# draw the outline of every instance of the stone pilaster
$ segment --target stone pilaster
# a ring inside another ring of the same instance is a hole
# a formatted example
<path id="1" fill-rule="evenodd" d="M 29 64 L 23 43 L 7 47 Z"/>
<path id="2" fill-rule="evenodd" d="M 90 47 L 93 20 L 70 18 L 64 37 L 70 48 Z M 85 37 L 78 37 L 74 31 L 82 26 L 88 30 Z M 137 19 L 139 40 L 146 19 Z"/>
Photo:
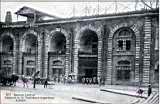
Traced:
<path id="1" fill-rule="evenodd" d="M 14 41 L 14 45 L 13 54 L 13 64 L 12 62 L 13 66 L 13 73 L 15 74 L 17 69 L 16 68 L 16 41 Z"/>
<path id="2" fill-rule="evenodd" d="M 47 46 L 48 40 L 46 38 L 46 33 L 42 33 L 42 45 L 41 49 L 42 47 L 41 52 L 41 62 L 42 66 L 41 64 L 42 68 L 41 66 L 42 74 L 43 79 L 44 78 L 47 78 L 47 66 L 48 62 L 47 64 L 48 60 L 48 53 Z M 46 44 L 46 42 L 47 42 L 47 43 Z M 46 52 L 47 52 L 47 53 L 46 54 Z"/>
<path id="3" fill-rule="evenodd" d="M 136 46 L 135 59 L 135 82 L 139 82 L 140 80 L 140 74 L 139 76 L 140 72 L 139 74 L 140 70 L 139 72 L 140 69 L 139 64 L 140 60 L 139 62 L 140 54 L 140 38 L 136 38 Z"/>
<path id="4" fill-rule="evenodd" d="M 39 49 L 35 51 L 37 51 L 36 54 L 36 71 L 40 71 L 41 74 L 41 71 L 43 71 L 39 69 L 41 69 L 41 38 L 38 36 L 37 40 L 38 38 L 38 45 L 37 49 Z M 40 75 L 40 74 L 39 74 L 39 75 Z"/>
<path id="5" fill-rule="evenodd" d="M 22 67 L 22 63 L 23 59 L 22 61 L 23 53 L 22 51 L 23 43 L 21 39 L 19 46 L 19 52 L 18 59 L 19 57 L 18 66 L 18 74 L 20 74 L 21 76 L 23 68 Z"/>
<path id="6" fill-rule="evenodd" d="M 99 39 L 98 44 L 98 69 L 97 74 L 98 78 L 100 76 L 102 76 L 102 39 Z"/>
<path id="7" fill-rule="evenodd" d="M 48 72 L 48 51 L 46 49 L 44 59 L 44 67 L 43 71 L 44 69 L 43 73 L 43 77 L 46 78 L 47 78 Z M 46 45 L 45 44 L 45 46 L 46 46 Z"/>
<path id="8" fill-rule="evenodd" d="M 15 58 L 16 62 L 16 66 L 15 64 L 16 72 L 16 74 L 19 74 L 18 68 L 19 69 L 18 67 L 19 63 L 19 47 L 20 43 L 19 45 L 19 39 L 17 39 L 16 42 L 16 52 L 15 50 L 16 54 L 16 60 Z"/>
<path id="9" fill-rule="evenodd" d="M 106 84 L 111 84 L 112 82 L 112 37 L 109 37 L 108 40 L 108 50 L 107 63 L 107 73 L 106 80 Z"/>
<path id="10" fill-rule="evenodd" d="M 66 52 L 65 65 L 65 76 L 68 77 L 70 66 L 69 68 L 70 59 L 69 61 L 70 56 L 69 58 L 70 55 L 69 50 L 70 45 L 69 44 L 69 39 L 67 39 L 66 46 Z"/>
<path id="11" fill-rule="evenodd" d="M 149 75 L 150 71 L 150 50 L 151 46 L 150 48 L 151 40 L 151 19 L 149 17 L 145 17 L 144 34 L 145 32 L 144 41 L 144 50 L 143 65 L 143 84 L 145 85 L 149 83 L 150 81 L 149 82 L 149 77 L 150 73 Z"/>
<path id="12" fill-rule="evenodd" d="M 74 70 L 76 81 L 78 77 L 78 40 L 75 40 L 74 43 L 74 54 L 73 52 L 74 58 Z"/>
<path id="13" fill-rule="evenodd" d="M 136 25 L 134 25 L 130 28 L 133 30 L 136 37 L 135 43 L 136 41 L 136 45 L 135 48 L 136 48 L 135 52 L 136 50 L 135 55 L 135 66 L 134 69 L 135 67 L 135 72 L 132 74 L 134 75 L 132 79 L 132 82 L 134 82 L 138 84 L 140 80 L 140 64 L 139 66 L 140 60 L 140 35 Z"/>
<path id="14" fill-rule="evenodd" d="M 22 56 L 23 58 L 22 54 L 23 55 L 21 51 L 20 51 L 18 56 L 19 60 L 18 70 L 18 74 L 22 74 Z"/>

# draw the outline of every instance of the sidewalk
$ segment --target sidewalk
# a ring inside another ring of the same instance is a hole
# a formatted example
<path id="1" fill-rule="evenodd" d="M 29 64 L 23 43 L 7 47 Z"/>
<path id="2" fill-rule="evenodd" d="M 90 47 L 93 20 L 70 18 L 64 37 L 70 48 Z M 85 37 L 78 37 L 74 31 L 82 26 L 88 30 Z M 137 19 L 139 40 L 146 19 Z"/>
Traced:
<path id="1" fill-rule="evenodd" d="M 29 84 L 29 88 L 23 88 L 23 84 L 21 82 L 17 82 L 17 87 L 13 88 L 18 90 L 20 89 L 24 91 L 37 93 L 38 94 L 51 95 L 55 97 L 56 98 L 60 98 L 77 103 L 77 102 L 88 103 L 88 104 L 91 103 L 110 104 L 117 104 L 118 101 L 119 103 L 120 104 L 142 104 L 138 102 L 141 102 L 145 100 L 146 99 L 142 98 L 134 96 L 134 90 L 136 90 L 136 88 L 131 86 L 126 86 L 110 85 L 100 86 L 96 85 L 92 85 L 74 84 L 60 84 L 50 85 L 46 88 L 44 89 L 43 85 L 36 85 L 36 86 L 35 90 L 32 83 L 27 83 Z M 11 90 L 13 89 L 11 88 L 10 88 Z M 129 96 L 127 95 L 128 93 L 129 95 Z M 100 90 L 105 90 L 103 91 Z M 130 95 L 132 94 L 133 96 Z M 106 91 L 108 92 L 105 92 Z"/>
<path id="2" fill-rule="evenodd" d="M 147 92 L 148 88 L 146 87 L 142 87 L 140 88 L 144 91 L 141 97 L 140 95 L 139 97 L 138 93 L 136 93 L 139 88 L 138 86 L 129 86 L 115 85 L 106 85 L 102 87 L 101 86 L 100 91 L 104 91 L 118 94 L 126 95 L 136 97 L 145 98 L 146 100 L 147 96 Z M 160 90 L 157 88 L 152 88 L 152 93 L 158 92 Z"/>

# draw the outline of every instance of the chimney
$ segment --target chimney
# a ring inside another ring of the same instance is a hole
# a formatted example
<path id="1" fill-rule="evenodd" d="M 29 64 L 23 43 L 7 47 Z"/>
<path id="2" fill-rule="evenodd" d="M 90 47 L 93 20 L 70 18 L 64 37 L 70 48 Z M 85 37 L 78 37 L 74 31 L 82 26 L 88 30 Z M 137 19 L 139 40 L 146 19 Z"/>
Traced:
<path id="1" fill-rule="evenodd" d="M 12 21 L 12 16 L 10 11 L 7 11 L 5 19 L 6 24 L 7 23 L 11 23 Z"/>

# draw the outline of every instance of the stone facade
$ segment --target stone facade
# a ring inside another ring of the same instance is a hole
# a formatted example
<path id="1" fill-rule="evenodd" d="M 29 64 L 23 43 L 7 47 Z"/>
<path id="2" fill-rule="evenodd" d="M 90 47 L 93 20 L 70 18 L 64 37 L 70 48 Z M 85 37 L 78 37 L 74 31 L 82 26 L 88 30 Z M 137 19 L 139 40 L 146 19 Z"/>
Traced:
<path id="1" fill-rule="evenodd" d="M 81 82 L 79 78 L 88 77 L 96 77 L 98 80 L 100 77 L 105 79 L 105 84 L 118 84 L 137 85 L 139 84 L 146 85 L 150 83 L 155 85 L 159 82 L 155 81 L 155 78 L 160 75 L 155 75 L 155 70 L 159 72 L 159 59 L 155 59 L 154 57 L 157 57 L 159 50 L 157 43 L 159 41 L 158 37 L 159 31 L 159 10 L 153 10 L 151 11 L 140 11 L 128 13 L 109 15 L 94 16 L 88 17 L 65 19 L 61 19 L 50 21 L 43 21 L 32 23 L 32 25 L 24 22 L 19 22 L 7 24 L 3 23 L 0 32 L 0 38 L 1 66 L 0 64 L 1 70 L 6 69 L 3 67 L 11 67 L 12 73 L 23 74 L 28 76 L 39 70 L 40 72 L 40 77 L 54 79 L 55 75 L 57 77 L 63 76 L 68 77 L 73 75 L 75 80 L 78 82 Z M 10 55 L 8 51 L 4 51 L 7 46 L 3 44 L 4 42 L 5 36 L 9 36 L 13 42 L 13 48 Z M 89 66 L 85 62 L 81 61 L 81 59 L 87 60 L 91 59 Z M 27 37 L 33 37 L 36 39 L 28 42 Z M 93 32 L 97 38 L 90 42 L 93 36 Z M 4 65 L 7 60 L 12 63 L 9 65 Z M 93 65 L 93 63 L 96 62 L 96 65 Z M 87 37 L 88 34 L 91 37 Z M 80 64 L 82 66 L 80 69 Z"/>

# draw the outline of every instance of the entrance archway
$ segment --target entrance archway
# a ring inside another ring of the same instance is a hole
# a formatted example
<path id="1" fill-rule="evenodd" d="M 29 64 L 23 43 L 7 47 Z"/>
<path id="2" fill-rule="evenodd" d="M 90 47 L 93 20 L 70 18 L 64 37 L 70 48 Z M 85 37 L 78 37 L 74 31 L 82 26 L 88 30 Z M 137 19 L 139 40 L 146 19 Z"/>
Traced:
<path id="1" fill-rule="evenodd" d="M 13 38 L 9 35 L 4 35 L 1 40 L 1 44 L 2 48 L 1 53 L 1 59 L 2 63 L 1 66 L 2 64 L 1 69 L 2 69 L 4 74 L 7 75 L 12 74 L 14 69 L 13 70 L 14 65 L 13 67 L 14 59 L 13 60 L 14 53 L 13 55 L 14 49 L 14 42 Z"/>
<path id="2" fill-rule="evenodd" d="M 132 80 L 133 82 L 135 78 L 135 60 L 136 44 L 136 38 L 133 31 L 129 28 L 127 27 L 123 27 L 119 29 L 118 29 L 115 33 L 113 37 L 113 48 L 112 46 L 113 51 L 112 56 L 113 54 L 113 63 L 115 64 L 112 64 L 113 66 L 112 72 L 113 76 L 112 78 L 113 84 L 132 84 Z"/>
<path id="3" fill-rule="evenodd" d="M 81 84 L 81 82 L 84 83 L 88 80 L 92 80 L 96 78 L 97 78 L 97 74 L 98 68 L 97 70 L 98 62 L 98 38 L 97 34 L 94 31 L 87 29 L 85 30 L 81 33 L 79 45 L 78 58 L 78 80 Z"/>
<path id="4" fill-rule="evenodd" d="M 66 38 L 64 34 L 58 31 L 57 31 L 53 33 L 51 38 L 50 41 L 49 54 L 48 52 L 49 60 L 48 58 L 49 62 L 49 77 L 51 80 L 58 81 L 58 83 L 63 76 L 64 76 L 65 72 L 65 65 L 66 49 Z"/>
<path id="5" fill-rule="evenodd" d="M 34 72 L 35 74 L 37 66 L 36 62 L 37 64 L 38 54 L 38 41 L 37 36 L 36 36 L 33 34 L 26 34 L 26 35 L 23 41 L 24 41 L 23 48 L 24 49 L 23 52 L 23 58 L 22 56 L 23 62 L 23 67 L 22 74 L 24 74 L 26 76 L 32 76 Z"/>
<path id="6" fill-rule="evenodd" d="M 9 35 L 8 37 L 7 35 L 3 37 L 2 40 L 2 52 L 13 52 L 13 48 L 14 44 L 13 45 L 13 40 Z"/>

